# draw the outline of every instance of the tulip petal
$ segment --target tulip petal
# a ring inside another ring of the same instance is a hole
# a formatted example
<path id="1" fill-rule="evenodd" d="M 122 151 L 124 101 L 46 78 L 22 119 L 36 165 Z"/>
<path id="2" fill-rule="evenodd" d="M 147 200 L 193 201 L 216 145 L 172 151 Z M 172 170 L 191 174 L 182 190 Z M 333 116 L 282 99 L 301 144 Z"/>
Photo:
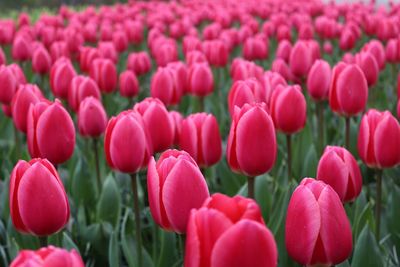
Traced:
<path id="1" fill-rule="evenodd" d="M 273 235 L 264 225 L 254 221 L 245 219 L 238 222 L 222 234 L 215 244 L 211 257 L 211 267 L 273 267 L 277 266 L 277 247 Z"/>
<path id="2" fill-rule="evenodd" d="M 375 156 L 379 167 L 388 168 L 392 167 L 400 163 L 400 128 L 399 124 L 393 116 L 389 114 L 385 114 L 383 119 L 380 121 L 375 130 L 374 137 L 374 144 Z"/>
<path id="3" fill-rule="evenodd" d="M 179 137 L 180 145 L 179 143 L 180 149 L 181 149 L 187 152 L 196 160 L 197 160 L 198 156 L 198 143 L 198 139 L 196 126 L 192 119 L 188 119 L 190 118 L 183 120 L 181 130 L 180 139 Z"/>
<path id="4" fill-rule="evenodd" d="M 209 115 L 205 120 L 201 129 L 201 137 L 202 141 L 201 143 L 204 162 L 206 166 L 210 166 L 216 163 L 220 160 L 222 153 L 222 143 L 218 125 L 216 118 L 213 116 Z"/>

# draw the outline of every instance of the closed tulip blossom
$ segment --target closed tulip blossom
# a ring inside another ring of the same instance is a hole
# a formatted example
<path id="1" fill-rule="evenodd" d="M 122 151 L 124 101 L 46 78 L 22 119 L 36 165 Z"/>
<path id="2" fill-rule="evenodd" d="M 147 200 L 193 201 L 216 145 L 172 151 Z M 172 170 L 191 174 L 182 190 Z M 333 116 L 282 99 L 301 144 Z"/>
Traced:
<path id="1" fill-rule="evenodd" d="M 136 75 L 133 71 L 128 70 L 124 70 L 119 76 L 119 87 L 121 96 L 125 97 L 130 98 L 137 96 L 139 92 L 139 82 Z"/>
<path id="2" fill-rule="evenodd" d="M 183 87 L 177 85 L 174 78 L 174 74 L 172 69 L 167 67 L 159 67 L 152 77 L 150 87 L 150 93 L 153 98 L 157 98 L 161 100 L 165 105 L 175 105 L 179 103 L 183 94 Z"/>
<path id="3" fill-rule="evenodd" d="M 26 35 L 21 34 L 15 37 L 12 46 L 12 57 L 14 60 L 23 61 L 27 61 L 31 59 L 32 51 L 32 40 Z"/>
<path id="4" fill-rule="evenodd" d="M 151 157 L 148 168 L 147 180 L 148 194 L 151 214 L 156 223 L 166 230 L 171 230 L 178 233 L 186 233 L 188 219 L 191 210 L 199 208 L 209 196 L 208 188 L 205 179 L 196 163 L 186 151 L 168 150 L 163 152 L 157 162 Z"/>
<path id="5" fill-rule="evenodd" d="M 57 165 L 67 161 L 72 156 L 75 145 L 75 130 L 73 122 L 69 114 L 57 99 L 54 103 L 43 101 L 38 102 L 30 107 L 27 120 L 27 135 L 28 151 L 32 158 L 38 157 L 43 158 L 47 158 L 52 164 Z"/>
<path id="6" fill-rule="evenodd" d="M 186 249 L 185 253 L 184 266 L 189 267 L 201 266 L 208 267 L 222 267 L 226 266 L 237 267 L 276 267 L 278 260 L 277 246 L 271 231 L 266 227 L 262 217 L 260 208 L 255 201 L 241 196 L 230 197 L 217 193 L 207 199 L 200 209 L 191 211 L 187 229 Z"/>
<path id="7" fill-rule="evenodd" d="M 337 193 L 342 202 L 353 202 L 361 192 L 362 186 L 362 178 L 360 170 L 355 159 L 351 153 L 343 147 L 333 146 L 327 146 L 322 156 L 319 161 L 317 169 L 317 180 L 320 180 L 331 186 Z"/>
<path id="8" fill-rule="evenodd" d="M 43 47 L 38 47 L 40 48 L 35 49 L 32 55 L 32 68 L 34 72 L 39 74 L 42 75 L 47 74 L 50 70 L 52 62 L 51 59 L 50 55 L 47 50 Z"/>
<path id="9" fill-rule="evenodd" d="M 11 104 L 11 108 L 13 120 L 15 127 L 22 132 L 27 133 L 27 118 L 29 109 L 31 105 L 40 101 L 45 98 L 39 88 L 35 85 L 31 84 L 26 84 L 24 85 L 20 85 L 18 90 L 15 94 L 12 100 Z"/>
<path id="10" fill-rule="evenodd" d="M 12 70 L 9 66 L 1 65 L 0 66 L 0 83 L 2 87 L 2 90 L 0 90 L 0 102 L 7 105 L 11 103 L 13 97 L 18 88 L 19 83 Z"/>
<path id="11" fill-rule="evenodd" d="M 231 116 L 233 116 L 235 107 L 236 106 L 240 108 L 245 104 L 260 103 L 264 102 L 266 103 L 268 102 L 267 97 L 267 93 L 265 89 L 255 78 L 251 78 L 244 80 L 240 80 L 233 83 L 232 87 L 229 92 L 228 97 L 228 106 Z"/>
<path id="12" fill-rule="evenodd" d="M 22 267 L 26 266 L 41 267 L 49 266 L 66 267 L 84 267 L 85 265 L 81 257 L 77 251 L 73 249 L 70 252 L 62 248 L 58 248 L 53 246 L 48 246 L 35 251 L 31 250 L 21 250 L 11 264 L 10 267 Z"/>
<path id="13" fill-rule="evenodd" d="M 311 97 L 316 101 L 320 101 L 328 99 L 329 94 L 329 90 L 331 79 L 331 69 L 329 63 L 323 60 L 316 60 L 312 66 L 308 74 L 307 81 L 307 90 Z"/>
<path id="14" fill-rule="evenodd" d="M 377 82 L 379 74 L 379 67 L 374 56 L 369 52 L 361 52 L 355 55 L 355 60 L 356 64 L 360 67 L 363 72 L 368 84 L 368 86 L 372 86 L 373 85 Z"/>
<path id="15" fill-rule="evenodd" d="M 206 63 L 195 63 L 189 67 L 188 80 L 188 85 L 189 93 L 199 97 L 203 97 L 212 93 L 214 89 L 214 80 L 212 72 L 210 66 Z"/>
<path id="16" fill-rule="evenodd" d="M 338 264 L 344 261 L 351 255 L 352 249 L 352 235 L 350 223 L 340 199 L 337 193 L 328 185 L 321 181 L 310 178 L 304 178 L 293 193 L 288 205 L 285 230 L 285 238 L 286 248 L 290 257 L 300 264 L 308 266 L 330 266 Z"/>
<path id="17" fill-rule="evenodd" d="M 103 134 L 106 128 L 107 124 L 107 115 L 103 106 L 101 102 L 96 98 L 91 96 L 85 98 L 80 104 L 78 116 L 78 126 L 79 132 L 82 136 L 97 137 Z"/>
<path id="18" fill-rule="evenodd" d="M 89 77 L 78 75 L 71 80 L 68 95 L 68 103 L 72 110 L 76 112 L 79 110 L 80 103 L 87 97 L 91 96 L 96 98 L 100 100 L 101 98 L 101 94 L 97 84 L 94 80 Z"/>
<path id="19" fill-rule="evenodd" d="M 90 76 L 98 85 L 101 91 L 105 93 L 110 93 L 114 91 L 116 89 L 118 80 L 116 67 L 115 65 L 111 60 L 107 59 L 95 59 L 92 64 L 91 68 L 90 69 Z"/>
<path id="20" fill-rule="evenodd" d="M 127 62 L 127 69 L 131 70 L 132 71 L 137 75 L 139 76 L 144 74 L 150 71 L 151 67 L 151 60 L 148 54 L 144 51 L 141 52 L 129 54 Z"/>
<path id="21" fill-rule="evenodd" d="M 76 75 L 74 68 L 70 60 L 66 58 L 62 57 L 55 62 L 51 68 L 50 73 L 50 87 L 55 97 L 59 97 L 63 99 L 67 99 L 69 90 L 70 84 L 72 80 Z"/>
<path id="22" fill-rule="evenodd" d="M 297 41 L 291 50 L 289 61 L 289 63 L 290 69 L 292 74 L 299 78 L 303 78 L 307 76 L 309 70 L 313 63 L 313 60 L 310 47 L 309 48 L 305 41 Z"/>
<path id="23" fill-rule="evenodd" d="M 70 211 L 68 200 L 63 184 L 56 170 L 48 160 L 44 159 L 33 159 L 28 162 L 22 160 L 18 161 L 11 174 L 9 192 L 9 201 L 11 218 L 14 226 L 18 231 L 38 236 L 47 236 L 55 233 L 61 230 L 65 226 L 69 219 Z"/>
<path id="24" fill-rule="evenodd" d="M 174 139 L 173 144 L 175 145 L 179 145 L 182 125 L 183 118 L 182 114 L 176 111 L 170 111 L 169 114 L 171 120 L 174 126 Z"/>
<path id="25" fill-rule="evenodd" d="M 190 115 L 182 121 L 179 147 L 190 154 L 201 167 L 208 167 L 217 163 L 220 159 L 222 155 L 222 143 L 217 120 L 212 114 L 202 113 L 197 113 Z"/>
<path id="26" fill-rule="evenodd" d="M 246 104 L 241 108 L 236 107 L 234 113 L 228 138 L 226 154 L 228 163 L 231 169 L 236 172 L 240 172 L 248 176 L 248 182 L 249 196 L 252 197 L 254 193 L 253 188 L 254 177 L 267 172 L 272 169 L 275 162 L 277 150 L 276 137 L 273 121 L 268 112 L 265 104 L 254 104 L 252 105 Z"/>
<path id="27" fill-rule="evenodd" d="M 173 124 L 169 118 L 169 115 L 167 110 L 163 103 L 159 99 L 153 98 L 147 98 L 142 101 L 134 105 L 134 111 L 141 115 L 143 119 L 145 127 L 147 128 L 150 136 L 150 143 L 155 153 L 156 152 L 160 152 L 165 150 L 171 146 L 173 142 L 174 138 L 174 128 Z M 162 131 L 162 134 L 159 133 Z"/>

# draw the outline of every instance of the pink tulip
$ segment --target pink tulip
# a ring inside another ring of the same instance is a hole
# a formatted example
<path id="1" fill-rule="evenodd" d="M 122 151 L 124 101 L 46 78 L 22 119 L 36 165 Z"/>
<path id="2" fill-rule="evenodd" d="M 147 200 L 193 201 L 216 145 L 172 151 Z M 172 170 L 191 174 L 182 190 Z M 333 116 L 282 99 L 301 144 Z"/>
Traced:
<path id="1" fill-rule="evenodd" d="M 101 100 L 101 94 L 99 89 L 95 81 L 89 77 L 79 75 L 77 76 L 76 76 L 71 80 L 68 95 L 68 103 L 72 110 L 76 112 L 79 110 L 80 103 L 87 97 L 92 96 L 100 100 Z"/>
<path id="2" fill-rule="evenodd" d="M 90 71 L 90 76 L 98 85 L 101 91 L 105 93 L 110 93 L 114 91 L 116 89 L 118 80 L 116 67 L 115 65 L 111 60 L 107 59 L 95 59 L 92 64 Z"/>
<path id="3" fill-rule="evenodd" d="M 137 96 L 139 92 L 139 82 L 134 72 L 129 70 L 126 70 L 119 75 L 119 87 L 121 96 L 125 97 L 130 98 Z"/>
<path id="4" fill-rule="evenodd" d="M 312 66 L 308 74 L 307 83 L 307 90 L 310 95 L 314 100 L 319 101 L 323 100 L 328 99 L 330 83 L 331 83 L 331 69 L 329 63 L 323 60 L 316 60 Z"/>
<path id="5" fill-rule="evenodd" d="M 105 110 L 101 102 L 96 98 L 91 96 L 85 98 L 80 104 L 78 116 L 78 126 L 79 132 L 82 136 L 97 137 L 104 133 L 107 125 L 107 115 Z"/>
<path id="6" fill-rule="evenodd" d="M 188 80 L 188 85 L 189 93 L 198 96 L 203 97 L 207 95 L 211 94 L 214 89 L 214 80 L 212 72 L 209 65 L 205 63 L 196 63 L 189 67 Z"/>
<path id="7" fill-rule="evenodd" d="M 54 96 L 59 97 L 63 99 L 67 99 L 70 85 L 72 79 L 77 75 L 71 62 L 69 59 L 63 57 L 59 59 L 55 62 L 51 68 L 50 75 L 50 86 Z"/>
<path id="8" fill-rule="evenodd" d="M 33 71 L 42 75 L 47 73 L 50 71 L 51 65 L 51 58 L 47 50 L 43 47 L 38 47 L 40 48 L 35 49 L 32 55 L 32 67 Z"/>

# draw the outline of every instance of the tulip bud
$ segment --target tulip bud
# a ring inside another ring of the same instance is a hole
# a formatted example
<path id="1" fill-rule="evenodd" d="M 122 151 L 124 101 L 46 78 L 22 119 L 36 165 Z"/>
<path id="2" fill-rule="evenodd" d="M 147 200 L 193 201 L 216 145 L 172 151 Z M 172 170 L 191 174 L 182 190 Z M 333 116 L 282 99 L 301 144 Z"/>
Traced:
<path id="1" fill-rule="evenodd" d="M 28 36 L 26 35 L 20 34 L 22 35 L 17 35 L 14 39 L 12 46 L 12 57 L 14 60 L 21 61 L 26 61 L 30 59 L 32 50 L 31 43 L 32 42 Z"/>
<path id="2" fill-rule="evenodd" d="M 150 90 L 151 97 L 160 99 L 165 105 L 175 105 L 179 103 L 182 96 L 183 92 L 181 87 L 177 87 L 174 81 L 173 72 L 168 68 L 164 68 L 160 67 L 157 71 L 152 77 L 151 81 Z"/>
<path id="3" fill-rule="evenodd" d="M 214 80 L 212 72 L 209 65 L 205 63 L 197 63 L 190 66 L 188 76 L 188 87 L 190 94 L 197 96 L 203 97 L 209 94 L 211 94 L 214 89 Z"/>
<path id="4" fill-rule="evenodd" d="M 290 200 L 287 212 L 285 232 L 285 238 L 286 248 L 290 257 L 302 265 L 313 266 L 318 264 L 326 266 L 336 265 L 344 261 L 350 256 L 352 249 L 352 236 L 351 227 L 345 211 L 338 195 L 330 186 L 321 181 L 318 181 L 311 178 L 304 178 L 298 187 L 294 191 Z"/>
<path id="5" fill-rule="evenodd" d="M 118 53 L 113 43 L 114 42 L 99 42 L 98 44 L 98 48 L 100 55 L 101 60 L 102 59 L 106 59 L 110 60 L 115 64 L 117 63 L 118 59 Z"/>
<path id="6" fill-rule="evenodd" d="M 101 56 L 99 51 L 97 48 L 91 47 L 82 47 L 80 48 L 79 57 L 80 69 L 84 72 L 86 73 L 90 71 L 90 67 L 91 67 L 93 61 Z"/>
<path id="7" fill-rule="evenodd" d="M 150 157 L 152 153 L 151 141 L 146 128 L 145 128 L 143 120 L 140 115 L 131 110 L 129 111 L 124 111 L 117 116 L 110 119 L 105 132 L 104 145 L 104 150 L 106 155 L 106 159 L 110 167 L 121 172 L 130 173 L 135 173 L 140 169 L 147 166 Z"/>
<path id="8" fill-rule="evenodd" d="M 199 113 L 195 114 L 192 114 L 182 121 L 180 140 L 180 148 L 185 151 L 188 152 L 201 167 L 208 167 L 217 163 L 220 159 L 222 155 L 222 143 L 217 120 L 213 115 L 204 113 Z"/>
<path id="9" fill-rule="evenodd" d="M 68 95 L 68 103 L 71 108 L 76 112 L 79 110 L 80 103 L 87 97 L 92 96 L 98 99 L 99 100 L 101 100 L 101 94 L 99 89 L 95 81 L 89 77 L 88 77 L 80 75 L 76 76 L 71 80 Z"/>
<path id="10" fill-rule="evenodd" d="M 115 65 L 111 60 L 107 59 L 95 59 L 92 64 L 90 71 L 90 77 L 94 80 L 95 80 L 99 87 L 102 92 L 106 93 L 110 93 L 116 89 L 117 85 L 117 80 L 118 80 L 116 67 Z"/>
<path id="11" fill-rule="evenodd" d="M 13 120 L 15 127 L 19 130 L 25 133 L 27 132 L 27 115 L 31 104 L 34 104 L 44 99 L 42 93 L 39 88 L 35 85 L 29 84 L 24 85 L 20 85 L 18 90 L 15 94 L 12 100 L 11 105 Z"/>
<path id="12" fill-rule="evenodd" d="M 354 201 L 357 196 L 361 193 L 362 185 L 362 179 L 360 170 L 355 159 L 351 153 L 343 147 L 331 146 L 327 146 L 318 164 L 317 173 L 317 180 L 320 180 L 328 184 L 335 190 L 342 202 L 349 202 Z"/>
<path id="13" fill-rule="evenodd" d="M 307 83 L 307 90 L 310 95 L 315 101 L 319 101 L 323 100 L 328 99 L 330 83 L 331 83 L 331 69 L 329 63 L 323 60 L 316 60 L 312 66 L 308 74 Z"/>
<path id="14" fill-rule="evenodd" d="M 175 111 L 170 111 L 169 114 L 171 120 L 174 126 L 174 139 L 173 144 L 175 145 L 179 145 L 179 141 L 181 133 L 181 129 L 183 118 L 183 117 L 179 112 Z"/>
<path id="15" fill-rule="evenodd" d="M 245 80 L 240 80 L 235 82 L 229 92 L 228 97 L 228 104 L 230 115 L 233 116 L 235 106 L 241 108 L 245 103 L 249 104 L 265 102 L 266 103 L 268 102 L 267 98 L 266 91 L 256 79 L 252 78 Z"/>
<path id="16" fill-rule="evenodd" d="M 13 72 L 9 67 L 4 65 L 0 65 L 0 83 L 2 88 L 0 91 L 0 102 L 9 105 L 14 95 L 17 90 L 19 82 L 17 80 Z"/>
<path id="17" fill-rule="evenodd" d="M 150 71 L 151 67 L 151 60 L 147 52 L 143 51 L 142 52 L 134 53 L 129 54 L 129 56 L 127 62 L 127 69 L 128 69 L 134 72 L 138 76 L 146 73 Z"/>
<path id="18" fill-rule="evenodd" d="M 306 101 L 304 96 L 301 91 L 300 85 L 286 86 L 279 85 L 272 94 L 271 98 L 270 113 L 275 125 L 276 129 L 286 134 L 293 134 L 301 130 L 305 126 L 306 120 Z M 290 106 L 290 109 L 287 108 Z"/>
<path id="19" fill-rule="evenodd" d="M 385 49 L 381 42 L 377 40 L 372 40 L 363 46 L 362 51 L 369 51 L 375 58 L 380 70 L 384 69 L 386 62 L 386 58 Z"/>
<path id="20" fill-rule="evenodd" d="M 22 160 L 18 161 L 11 174 L 9 192 L 9 201 L 11 218 L 15 228 L 19 231 L 24 233 L 28 233 L 39 236 L 45 236 L 53 234 L 61 230 L 69 220 L 70 212 L 68 200 L 63 184 L 56 170 L 48 160 L 44 159 L 33 159 L 28 162 Z"/>
<path id="21" fill-rule="evenodd" d="M 207 63 L 207 60 L 205 56 L 202 52 L 198 51 L 194 50 L 196 51 L 191 51 L 187 53 L 185 57 L 186 57 L 186 62 L 188 66 L 190 66 L 196 63 Z"/>
<path id="22" fill-rule="evenodd" d="M 119 84 L 120 92 L 121 96 L 125 97 L 130 98 L 137 96 L 139 92 L 139 83 L 137 78 L 134 72 L 129 70 L 126 70 L 119 75 Z"/>
<path id="23" fill-rule="evenodd" d="M 47 50 L 43 47 L 40 47 L 34 50 L 32 57 L 32 67 L 33 71 L 42 75 L 47 73 L 50 71 L 51 65 L 51 58 Z"/>
<path id="24" fill-rule="evenodd" d="M 64 108 L 57 99 L 56 102 L 52 103 L 45 101 L 38 102 L 30 106 L 27 118 L 27 140 L 29 153 L 32 158 L 40 157 L 41 158 L 46 158 L 55 165 L 60 164 L 68 160 L 72 156 L 75 145 L 75 130 L 73 122 L 68 112 Z"/>
<path id="25" fill-rule="evenodd" d="M 61 58 L 65 58 L 69 59 L 70 57 L 70 55 L 67 43 L 63 41 L 59 41 L 52 43 L 52 44 L 50 48 L 50 54 L 53 62 L 55 62 L 59 59 Z"/>
<path id="26" fill-rule="evenodd" d="M 363 111 L 366 105 L 368 97 L 368 87 L 366 79 L 361 69 L 357 65 L 351 64 L 346 64 L 341 62 L 333 68 L 329 94 L 329 104 L 332 110 L 337 113 L 344 116 L 353 116 Z"/>
<path id="27" fill-rule="evenodd" d="M 186 267 L 203 266 L 207 267 L 214 266 L 226 266 L 259 267 L 264 266 L 277 267 L 278 255 L 276 243 L 272 234 L 269 229 L 265 226 L 260 209 L 255 201 L 241 196 L 230 197 L 217 193 L 206 200 L 201 209 L 191 211 L 187 229 L 187 236 L 184 266 Z"/>
<path id="28" fill-rule="evenodd" d="M 243 48 L 243 57 L 247 60 L 263 60 L 267 58 L 268 56 L 268 41 L 264 41 L 259 37 L 257 38 L 248 38 L 245 42 Z"/>
<path id="29" fill-rule="evenodd" d="M 361 121 L 358 137 L 358 143 L 357 145 L 359 156 L 368 167 L 373 168 L 378 168 L 380 169 L 393 167 L 400 163 L 400 126 L 398 122 L 389 111 L 380 112 L 374 109 L 370 109 L 363 117 Z"/>
<path id="30" fill-rule="evenodd" d="M 323 51 L 327 54 L 331 55 L 333 52 L 333 46 L 331 42 L 327 41 L 326 40 L 323 44 Z"/>
<path id="31" fill-rule="evenodd" d="M 398 40 L 396 39 L 391 39 L 387 42 L 386 47 L 386 60 L 391 63 L 395 63 L 398 62 L 399 59 L 398 54 Z"/>
<path id="32" fill-rule="evenodd" d="M 50 75 L 50 86 L 54 96 L 64 99 L 68 98 L 68 93 L 70 85 L 72 79 L 77 75 L 70 60 L 66 58 L 62 57 L 55 62 L 51 68 Z"/>
<path id="33" fill-rule="evenodd" d="M 153 156 L 150 160 L 148 168 L 147 179 L 148 195 L 151 214 L 156 223 L 160 225 L 163 229 L 172 230 L 178 233 L 185 233 L 187 228 L 187 224 L 191 210 L 199 208 L 209 196 L 207 184 L 200 170 L 195 161 L 191 158 L 189 154 L 184 151 L 172 150 L 166 150 L 160 157 L 157 164 Z"/>
<path id="34" fill-rule="evenodd" d="M 163 67 L 167 65 L 167 64 L 178 60 L 178 49 L 176 43 L 166 42 L 165 43 L 161 43 L 160 46 L 157 47 L 155 51 L 155 58 L 156 62 L 159 67 Z"/>
<path id="35" fill-rule="evenodd" d="M 228 162 L 232 170 L 243 173 L 248 176 L 257 176 L 269 171 L 273 166 L 275 162 L 277 150 L 275 130 L 273 122 L 267 111 L 267 108 L 265 104 L 257 104 L 253 105 L 245 104 L 241 109 L 237 107 L 235 109 L 229 134 L 226 153 Z"/>
<path id="36" fill-rule="evenodd" d="M 372 86 L 373 85 L 377 82 L 379 73 L 379 67 L 373 55 L 369 52 L 361 52 L 355 55 L 355 63 L 360 67 L 363 72 L 368 84 L 368 86 Z"/>
<path id="37" fill-rule="evenodd" d="M 289 64 L 290 68 L 292 74 L 300 78 L 302 77 L 306 77 L 311 66 L 313 62 L 312 61 L 312 56 L 310 51 L 311 51 L 304 41 L 298 41 L 293 47 L 290 54 Z"/>
<path id="38" fill-rule="evenodd" d="M 78 252 L 73 249 L 69 252 L 63 248 L 59 248 L 51 246 L 47 246 L 49 247 L 42 248 L 36 251 L 30 250 L 21 250 L 17 256 L 13 261 L 9 267 L 15 267 L 30 266 L 34 267 L 47 266 L 70 267 L 85 267 L 84 263 L 81 257 Z"/>
<path id="39" fill-rule="evenodd" d="M 120 53 L 124 52 L 128 47 L 128 39 L 126 34 L 122 31 L 118 31 L 114 33 L 112 37 L 114 46 L 115 46 L 116 50 Z"/>
<path id="40" fill-rule="evenodd" d="M 205 54 L 208 61 L 211 65 L 221 67 L 225 66 L 228 62 L 229 56 L 229 52 L 225 44 L 220 40 L 215 40 L 211 41 L 207 41 L 203 42 L 203 53 Z"/>
<path id="41" fill-rule="evenodd" d="M 283 41 L 279 42 L 276 53 L 276 58 L 280 58 L 284 60 L 287 64 L 289 62 L 292 46 L 290 42 L 286 40 L 281 40 Z"/>
<path id="42" fill-rule="evenodd" d="M 79 133 L 83 136 L 97 137 L 104 133 L 107 125 L 107 115 L 103 106 L 101 102 L 96 98 L 91 96 L 85 98 L 80 104 L 78 116 L 78 125 Z"/>
<path id="43" fill-rule="evenodd" d="M 153 98 L 147 98 L 142 101 L 134 105 L 134 111 L 141 115 L 143 119 L 145 127 L 148 131 L 150 138 L 149 142 L 152 146 L 153 152 L 160 152 L 165 150 L 171 146 L 173 142 L 174 136 L 174 127 L 172 123 L 169 118 L 168 112 L 163 103 L 159 99 Z M 163 131 L 163 135 L 160 134 L 160 129 L 164 130 Z"/>

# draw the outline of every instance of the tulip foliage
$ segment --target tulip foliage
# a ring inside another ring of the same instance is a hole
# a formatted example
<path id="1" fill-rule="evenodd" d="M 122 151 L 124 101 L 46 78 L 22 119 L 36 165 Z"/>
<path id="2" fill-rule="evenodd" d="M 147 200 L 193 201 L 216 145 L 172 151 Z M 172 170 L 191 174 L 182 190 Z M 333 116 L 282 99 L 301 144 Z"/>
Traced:
<path id="1" fill-rule="evenodd" d="M 320 266 L 389 267 L 400 266 L 400 72 L 400 4 L 377 5 L 374 0 L 367 3 L 341 4 L 319 0 L 249 0 L 133 1 L 111 5 L 74 7 L 64 6 L 45 13 L 41 10 L 0 14 L 0 163 L 0 266 L 100 267 L 105 266 L 154 267 L 277 267 Z"/>

